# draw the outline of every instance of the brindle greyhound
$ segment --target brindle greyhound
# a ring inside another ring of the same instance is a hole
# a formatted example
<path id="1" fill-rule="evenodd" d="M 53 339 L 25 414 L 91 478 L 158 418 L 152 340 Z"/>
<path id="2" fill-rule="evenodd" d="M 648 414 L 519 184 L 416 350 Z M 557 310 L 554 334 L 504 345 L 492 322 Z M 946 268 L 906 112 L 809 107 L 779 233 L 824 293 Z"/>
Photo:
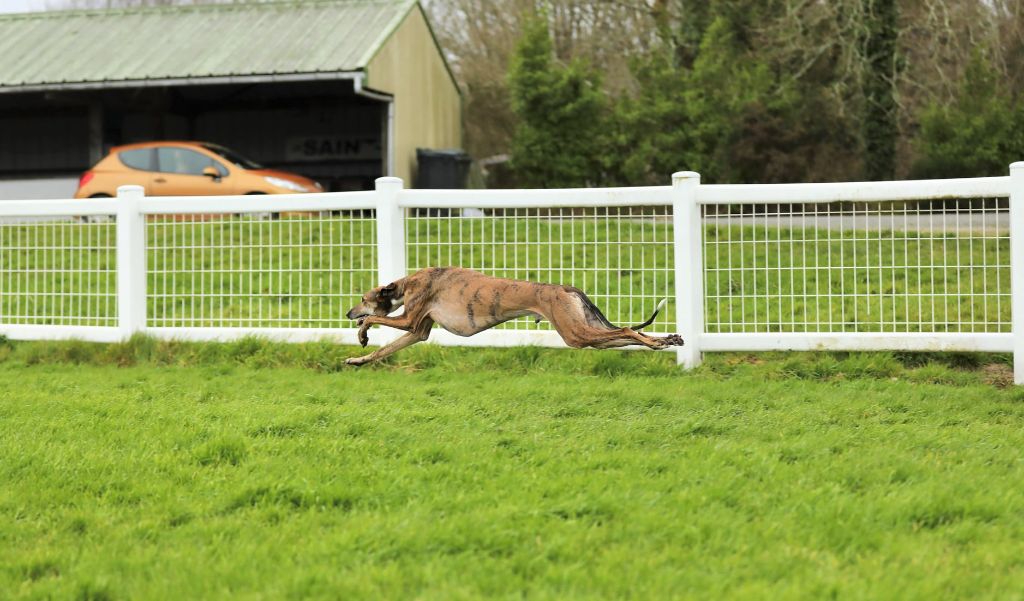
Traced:
<path id="1" fill-rule="evenodd" d="M 417 342 L 427 340 L 434 322 L 456 335 L 468 337 L 516 317 L 533 316 L 539 322 L 546 318 L 570 347 L 611 348 L 632 345 L 642 345 L 652 349 L 661 349 L 684 344 L 680 336 L 651 337 L 638 331 L 652 323 L 665 302 L 661 302 L 647 321 L 631 328 L 613 326 L 581 290 L 574 287 L 495 278 L 464 268 L 449 267 L 424 269 L 387 285 L 374 288 L 364 295 L 361 302 L 346 314 L 359 323 L 358 339 L 364 348 L 368 342 L 367 329 L 377 324 L 407 331 L 404 336 L 368 355 L 348 359 L 346 363 L 357 366 L 380 359 Z M 387 315 L 404 305 L 406 312 L 394 318 Z"/>

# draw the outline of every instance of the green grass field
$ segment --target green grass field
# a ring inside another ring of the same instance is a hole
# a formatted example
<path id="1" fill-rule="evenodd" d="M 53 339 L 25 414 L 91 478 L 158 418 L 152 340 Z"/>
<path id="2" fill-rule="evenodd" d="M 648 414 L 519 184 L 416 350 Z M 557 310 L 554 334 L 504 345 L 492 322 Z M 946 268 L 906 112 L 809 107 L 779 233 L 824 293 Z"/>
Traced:
<path id="1" fill-rule="evenodd" d="M 285 346 L 250 340 L 221 345 L 194 345 L 137 339 L 123 345 L 0 342 L 0 597 L 47 599 L 512 599 L 638 598 L 857 599 L 1019 598 L 1024 586 L 1024 393 L 1009 386 L 1007 357 L 987 355 L 854 354 L 712 355 L 697 372 L 679 373 L 669 354 L 517 349 L 479 351 L 419 346 L 376 368 L 344 369 L 343 359 L 358 350 L 324 344 Z"/>

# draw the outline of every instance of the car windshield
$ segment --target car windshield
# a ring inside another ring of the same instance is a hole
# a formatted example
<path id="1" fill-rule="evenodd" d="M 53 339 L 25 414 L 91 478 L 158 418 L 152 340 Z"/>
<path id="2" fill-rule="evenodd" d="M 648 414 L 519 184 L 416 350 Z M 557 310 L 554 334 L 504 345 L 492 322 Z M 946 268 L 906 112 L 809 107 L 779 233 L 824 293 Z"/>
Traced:
<path id="1" fill-rule="evenodd" d="M 204 148 L 220 156 L 239 167 L 246 169 L 261 169 L 262 166 L 242 156 L 231 150 L 224 147 L 210 144 L 203 144 Z"/>

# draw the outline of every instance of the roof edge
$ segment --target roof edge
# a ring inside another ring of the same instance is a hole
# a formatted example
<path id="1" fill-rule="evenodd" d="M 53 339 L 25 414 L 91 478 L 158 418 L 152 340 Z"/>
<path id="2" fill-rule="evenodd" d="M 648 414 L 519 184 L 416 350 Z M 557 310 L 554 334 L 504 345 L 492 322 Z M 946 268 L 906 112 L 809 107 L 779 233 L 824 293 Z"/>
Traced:
<path id="1" fill-rule="evenodd" d="M 411 12 L 414 6 L 419 6 L 419 0 L 405 0 L 406 5 L 388 24 L 382 31 L 371 47 L 367 49 L 357 62 L 367 68 L 372 60 L 392 37 Z"/>
<path id="2" fill-rule="evenodd" d="M 156 5 L 114 8 L 61 9 L 0 14 L 0 20 L 59 19 L 75 16 L 96 16 L 184 12 L 191 11 L 225 11 L 242 10 L 254 7 L 297 7 L 297 0 L 244 0 L 240 2 L 223 3 L 217 2 L 205 2 L 196 4 L 168 5 Z M 356 4 L 396 5 L 410 0 L 302 0 L 302 6 Z"/>
<path id="3" fill-rule="evenodd" d="M 360 64 L 364 65 L 364 68 L 368 68 L 371 62 L 393 36 L 396 31 L 405 21 L 414 8 L 418 9 L 422 17 L 433 42 L 448 75 L 460 98 L 463 98 L 463 92 L 441 45 L 428 15 L 419 0 L 410 0 L 410 5 L 394 23 L 390 24 L 386 32 L 381 38 L 379 44 L 363 57 Z"/>
<path id="4" fill-rule="evenodd" d="M 197 85 L 220 85 L 240 83 L 281 83 L 311 81 L 354 80 L 366 74 L 363 69 L 351 71 L 295 73 L 291 74 L 263 74 L 216 76 L 131 80 L 111 80 L 34 84 L 10 86 L 0 86 L 0 94 L 63 90 L 77 90 L 125 88 L 160 87 Z"/>
<path id="5" fill-rule="evenodd" d="M 422 5 L 417 0 L 417 4 L 422 14 L 427 27 L 438 53 L 440 56 L 447 72 L 460 97 L 463 97 L 463 92 L 457 78 L 456 78 L 447 58 L 443 47 L 438 39 L 435 31 L 430 19 Z"/>

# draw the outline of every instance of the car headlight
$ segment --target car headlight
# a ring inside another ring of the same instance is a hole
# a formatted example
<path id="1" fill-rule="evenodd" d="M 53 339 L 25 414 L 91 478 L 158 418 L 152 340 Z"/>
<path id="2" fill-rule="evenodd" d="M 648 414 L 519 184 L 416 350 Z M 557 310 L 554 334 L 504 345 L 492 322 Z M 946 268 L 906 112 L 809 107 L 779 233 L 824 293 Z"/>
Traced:
<path id="1" fill-rule="evenodd" d="M 265 176 L 263 180 L 274 186 L 297 192 L 311 192 L 308 188 L 302 185 L 289 180 L 269 176 Z"/>

